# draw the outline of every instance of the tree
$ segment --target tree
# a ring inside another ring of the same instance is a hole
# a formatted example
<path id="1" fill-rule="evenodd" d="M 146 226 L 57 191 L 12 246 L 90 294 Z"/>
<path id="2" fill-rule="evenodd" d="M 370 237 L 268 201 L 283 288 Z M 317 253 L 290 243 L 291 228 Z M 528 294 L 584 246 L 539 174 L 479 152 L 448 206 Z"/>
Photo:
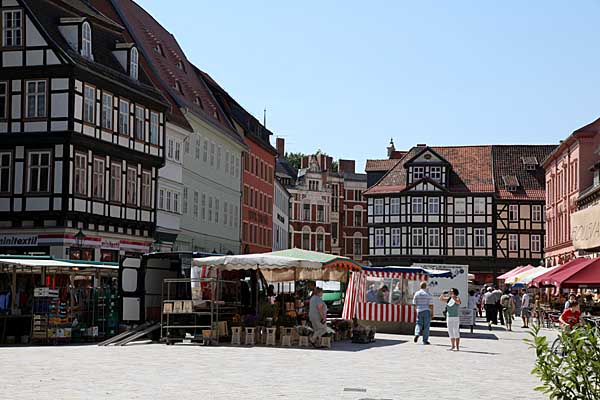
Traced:
<path id="1" fill-rule="evenodd" d="M 540 327 L 535 327 L 530 333 L 533 338 L 525 340 L 536 350 L 537 358 L 532 374 L 538 375 L 543 384 L 535 389 L 549 395 L 550 399 L 563 400 L 600 400 L 600 332 L 597 327 L 585 325 L 567 332 L 563 332 L 559 335 L 557 345 L 549 345 L 547 337 L 540 335 Z"/>
<path id="2" fill-rule="evenodd" d="M 294 153 L 286 152 L 284 157 L 287 162 L 293 167 L 298 170 L 300 169 L 302 159 L 305 155 L 304 153 L 298 152 Z"/>

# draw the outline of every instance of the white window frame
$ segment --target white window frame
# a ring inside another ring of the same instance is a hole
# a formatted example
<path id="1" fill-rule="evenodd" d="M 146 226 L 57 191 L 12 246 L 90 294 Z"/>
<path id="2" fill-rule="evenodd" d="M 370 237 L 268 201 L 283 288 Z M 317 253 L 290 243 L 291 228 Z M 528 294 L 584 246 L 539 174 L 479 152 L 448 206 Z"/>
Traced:
<path id="1" fill-rule="evenodd" d="M 214 206 L 214 221 L 217 225 L 219 223 L 220 207 L 220 203 L 219 198 L 215 197 Z"/>
<path id="2" fill-rule="evenodd" d="M 414 247 L 418 247 L 420 248 L 424 247 L 423 234 L 424 230 L 420 227 L 413 227 L 411 230 L 411 234 L 412 238 L 411 242 L 413 249 Z"/>
<path id="3" fill-rule="evenodd" d="M 111 94 L 103 92 L 102 95 L 101 118 L 101 127 L 108 130 L 113 130 L 113 97 Z"/>
<path id="4" fill-rule="evenodd" d="M 519 220 L 519 205 L 515 204 L 511 204 L 510 206 L 509 204 L 509 222 L 518 222 Z"/>
<path id="5" fill-rule="evenodd" d="M 531 251 L 534 252 L 541 252 L 541 235 L 537 234 L 533 234 L 535 235 L 531 235 Z"/>
<path id="6" fill-rule="evenodd" d="M 382 228 L 376 228 L 374 234 L 374 243 L 376 248 L 381 248 L 385 247 L 385 230 Z"/>
<path id="7" fill-rule="evenodd" d="M 208 139 L 203 139 L 203 162 L 207 162 L 208 160 L 208 143 L 209 143 Z"/>
<path id="8" fill-rule="evenodd" d="M 393 248 L 397 248 L 401 247 L 401 228 L 391 228 L 391 247 Z"/>
<path id="9" fill-rule="evenodd" d="M 110 201 L 120 203 L 122 202 L 122 165 L 117 162 L 112 162 L 110 168 Z"/>
<path id="10" fill-rule="evenodd" d="M 136 47 L 132 47 L 130 51 L 130 66 L 129 64 L 130 70 L 130 77 L 133 79 L 138 80 L 139 57 L 139 53 Z"/>
<path id="11" fill-rule="evenodd" d="M 210 165 L 213 166 L 214 166 L 215 158 L 215 153 L 216 147 L 215 143 L 211 141 L 210 146 Z"/>
<path id="12" fill-rule="evenodd" d="M 374 215 L 376 216 L 380 216 L 384 215 L 384 199 L 382 198 L 378 198 L 374 199 Z"/>
<path id="13" fill-rule="evenodd" d="M 187 214 L 188 212 L 188 188 L 184 186 L 183 188 L 182 201 L 182 212 L 183 214 Z"/>
<path id="14" fill-rule="evenodd" d="M 439 215 L 440 213 L 440 198 L 438 197 L 429 197 L 428 200 L 428 215 Z"/>
<path id="15" fill-rule="evenodd" d="M 439 248 L 440 246 L 440 228 L 435 227 L 437 228 L 428 228 L 428 247 L 431 248 Z"/>
<path id="16" fill-rule="evenodd" d="M 219 170 L 220 170 L 221 164 L 221 157 L 222 149 L 221 145 L 218 145 L 216 157 L 216 169 Z"/>
<path id="17" fill-rule="evenodd" d="M 51 189 L 50 185 L 51 183 L 51 174 L 52 156 L 51 151 L 45 150 L 40 151 L 29 151 L 27 156 L 28 164 L 28 183 L 27 185 L 28 193 L 49 193 Z M 46 155 L 48 159 L 48 165 L 42 164 L 42 158 Z M 37 164 L 33 165 L 33 156 L 37 156 L 38 162 Z M 45 172 L 47 176 L 45 182 L 42 181 L 42 173 Z"/>
<path id="18" fill-rule="evenodd" d="M 81 41 L 81 55 L 86 58 L 93 59 L 92 54 L 92 33 L 90 24 L 87 21 L 82 24 Z"/>
<path id="19" fill-rule="evenodd" d="M 141 206 L 149 209 L 152 205 L 152 176 L 151 171 L 142 170 L 142 191 Z"/>
<path id="20" fill-rule="evenodd" d="M 508 249 L 510 251 L 519 251 L 519 242 L 518 244 L 519 239 L 519 235 L 517 234 L 509 234 L 509 238 Z"/>
<path id="21" fill-rule="evenodd" d="M 170 138 L 169 138 L 167 142 L 167 159 L 172 160 L 174 157 L 174 139 Z"/>
<path id="22" fill-rule="evenodd" d="M 466 215 L 466 198 L 454 198 L 454 215 Z M 458 205 L 460 204 L 461 205 L 460 210 L 458 206 Z"/>
<path id="23" fill-rule="evenodd" d="M 130 136 L 129 122 L 130 124 L 130 104 L 128 100 L 119 99 L 118 125 L 118 133 L 123 135 Z"/>
<path id="24" fill-rule="evenodd" d="M 126 182 L 126 204 L 133 205 L 137 205 L 137 167 L 127 167 Z"/>
<path id="25" fill-rule="evenodd" d="M 475 228 L 473 229 L 474 239 L 474 248 L 486 248 L 487 243 L 486 236 L 486 229 L 484 228 Z"/>
<path id="26" fill-rule="evenodd" d="M 156 112 L 151 112 L 150 115 L 150 143 L 154 145 L 158 145 L 159 143 L 159 114 Z"/>
<path id="27" fill-rule="evenodd" d="M 413 182 L 417 182 L 416 181 L 425 177 L 425 168 L 422 166 L 414 166 L 413 169 Z"/>
<path id="28" fill-rule="evenodd" d="M 415 215 L 419 215 L 423 214 L 423 197 L 412 197 L 411 200 L 411 214 Z"/>
<path id="29" fill-rule="evenodd" d="M 354 237 L 353 240 L 353 255 L 356 256 L 362 256 L 362 238 L 360 237 Z M 279 227 L 277 227 L 278 231 L 278 242 L 279 240 Z"/>
<path id="30" fill-rule="evenodd" d="M 4 81 L 0 81 L 0 119 L 6 119 L 8 116 L 8 82 Z"/>
<path id="31" fill-rule="evenodd" d="M 95 112 L 96 94 L 96 90 L 93 86 L 87 85 L 84 85 L 83 108 L 83 121 L 91 124 L 95 124 Z"/>
<path id="32" fill-rule="evenodd" d="M 430 178 L 435 181 L 437 182 L 441 182 L 442 178 L 442 167 L 438 166 L 431 166 L 430 169 Z"/>
<path id="33" fill-rule="evenodd" d="M 25 82 L 26 86 L 26 118 L 45 118 L 47 113 L 47 84 L 46 80 L 29 80 Z M 29 89 L 33 83 L 33 91 Z M 31 100 L 33 104 L 29 104 Z M 43 108 L 39 107 L 43 104 Z M 42 90 L 39 90 L 41 86 Z"/>
<path id="34" fill-rule="evenodd" d="M 87 155 L 83 153 L 79 152 L 75 152 L 73 164 L 74 168 L 73 181 L 73 193 L 77 195 L 87 196 Z"/>
<path id="35" fill-rule="evenodd" d="M 532 205 L 532 222 L 542 222 L 542 206 L 540 205 Z"/>
<path id="36" fill-rule="evenodd" d="M 207 217 L 208 222 L 212 222 L 213 218 L 213 198 L 214 197 L 210 196 L 208 198 L 208 219 Z"/>
<path id="37" fill-rule="evenodd" d="M 482 197 L 474 197 L 473 200 L 473 211 L 474 215 L 485 215 L 486 213 L 486 198 Z"/>
<path id="38" fill-rule="evenodd" d="M 173 212 L 175 213 L 179 213 L 179 192 L 175 191 L 173 193 Z"/>
<path id="39" fill-rule="evenodd" d="M 20 9 L 11 9 L 2 11 L 2 41 L 3 47 L 19 47 L 23 46 L 23 11 Z M 10 32 L 10 39 L 9 41 L 8 34 Z M 14 16 L 18 14 L 18 18 Z"/>
<path id="40" fill-rule="evenodd" d="M 134 136 L 135 140 L 140 141 L 145 141 L 145 111 L 143 107 L 137 105 L 135 106 L 134 127 Z"/>
<path id="41" fill-rule="evenodd" d="M 225 164 L 224 162 L 225 172 L 227 174 L 229 174 L 230 166 L 230 155 L 229 151 L 226 150 L 225 153 Z"/>
<path id="42" fill-rule="evenodd" d="M 163 210 L 165 209 L 165 189 L 161 188 L 160 190 L 159 188 L 159 194 L 158 209 Z"/>
<path id="43" fill-rule="evenodd" d="M 12 152 L 8 151 L 2 151 L 0 154 L 0 193 L 10 193 L 12 189 Z M 7 181 L 7 187 L 5 188 L 2 187 L 2 181 Z M 5 161 L 7 158 L 8 162 L 6 164 Z M 5 177 L 6 175 L 6 179 L 3 179 Z"/>
<path id="44" fill-rule="evenodd" d="M 166 201 L 165 210 L 171 212 L 172 210 L 172 202 L 173 192 L 169 190 L 166 190 Z"/>
<path id="45" fill-rule="evenodd" d="M 401 202 L 400 198 L 396 197 L 392 197 L 390 200 L 390 215 L 398 215 L 400 214 Z"/>
<path id="46" fill-rule="evenodd" d="M 223 225 L 226 226 L 227 226 L 228 222 L 228 205 L 227 201 L 224 201 L 223 214 Z"/>
<path id="47" fill-rule="evenodd" d="M 175 144 L 175 150 L 174 159 L 176 162 L 180 162 L 181 160 L 181 143 L 178 141 L 176 141 Z"/>
<path id="48" fill-rule="evenodd" d="M 196 219 L 198 219 L 199 198 L 199 193 L 196 191 L 194 191 L 193 200 L 193 214 Z M 203 201 L 205 199 L 204 194 L 202 194 Z M 204 218 L 205 217 L 201 218 L 204 219 Z"/>
<path id="49" fill-rule="evenodd" d="M 466 229 L 464 228 L 454 228 L 454 247 L 457 248 L 465 248 L 466 246 Z"/>

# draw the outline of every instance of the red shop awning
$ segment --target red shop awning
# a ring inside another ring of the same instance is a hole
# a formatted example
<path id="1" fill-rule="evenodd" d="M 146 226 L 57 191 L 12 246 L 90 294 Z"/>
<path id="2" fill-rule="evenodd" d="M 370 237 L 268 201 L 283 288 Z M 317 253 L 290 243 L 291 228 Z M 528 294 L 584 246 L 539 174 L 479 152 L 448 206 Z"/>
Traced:
<path id="1" fill-rule="evenodd" d="M 565 288 L 567 287 L 576 288 L 583 284 L 587 287 L 592 287 L 596 285 L 600 287 L 600 259 L 582 259 L 584 260 L 570 267 L 556 273 L 549 278 L 549 284 L 559 288 Z"/>

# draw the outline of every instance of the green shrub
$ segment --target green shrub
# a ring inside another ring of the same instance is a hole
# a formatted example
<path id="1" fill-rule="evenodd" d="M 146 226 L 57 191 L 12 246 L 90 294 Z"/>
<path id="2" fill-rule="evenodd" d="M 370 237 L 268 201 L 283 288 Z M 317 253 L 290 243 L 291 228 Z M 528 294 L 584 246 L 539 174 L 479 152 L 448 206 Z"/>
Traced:
<path id="1" fill-rule="evenodd" d="M 540 327 L 534 327 L 530 333 L 533 338 L 525 340 L 536 350 L 537 358 L 535 366 L 531 373 L 538 376 L 543 384 L 535 389 L 546 394 L 552 399 L 561 400 L 600 400 L 600 335 L 597 328 L 585 326 L 559 334 L 559 341 L 558 346 L 553 346 L 548 340 L 546 336 L 540 335 Z"/>

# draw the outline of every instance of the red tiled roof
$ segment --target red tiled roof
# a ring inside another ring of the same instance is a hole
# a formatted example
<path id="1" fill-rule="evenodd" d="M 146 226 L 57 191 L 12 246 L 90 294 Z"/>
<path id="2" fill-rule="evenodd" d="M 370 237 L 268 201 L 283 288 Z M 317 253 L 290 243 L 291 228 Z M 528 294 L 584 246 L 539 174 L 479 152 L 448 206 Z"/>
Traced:
<path id="1" fill-rule="evenodd" d="M 426 149 L 431 149 L 450 163 L 452 168 L 448 190 L 452 192 L 495 192 L 492 168 L 492 146 L 488 145 L 481 146 L 459 146 L 437 147 L 413 147 L 380 181 L 365 192 L 367 194 L 376 194 L 397 193 L 407 188 L 407 172 L 405 168 L 406 163 Z"/>
<path id="2" fill-rule="evenodd" d="M 388 171 L 396 165 L 401 160 L 397 159 L 370 159 L 366 161 L 365 172 L 378 171 Z"/>

